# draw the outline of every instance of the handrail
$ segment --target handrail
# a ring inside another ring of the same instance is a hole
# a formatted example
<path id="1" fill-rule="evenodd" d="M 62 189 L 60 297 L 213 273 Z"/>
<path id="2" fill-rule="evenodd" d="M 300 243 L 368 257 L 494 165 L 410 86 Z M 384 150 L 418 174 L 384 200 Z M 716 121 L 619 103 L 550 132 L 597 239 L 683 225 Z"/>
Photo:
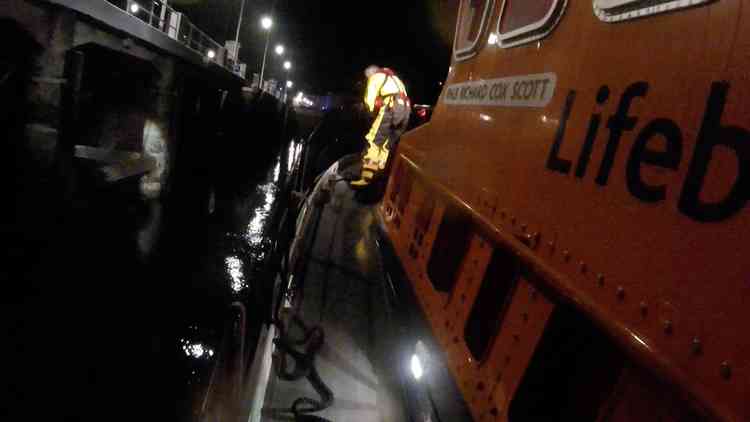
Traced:
<path id="1" fill-rule="evenodd" d="M 213 62 L 235 73 L 235 63 L 227 57 L 225 48 L 195 25 L 183 14 L 175 10 L 161 0 L 105 0 L 134 18 L 172 38 L 209 61 Z"/>

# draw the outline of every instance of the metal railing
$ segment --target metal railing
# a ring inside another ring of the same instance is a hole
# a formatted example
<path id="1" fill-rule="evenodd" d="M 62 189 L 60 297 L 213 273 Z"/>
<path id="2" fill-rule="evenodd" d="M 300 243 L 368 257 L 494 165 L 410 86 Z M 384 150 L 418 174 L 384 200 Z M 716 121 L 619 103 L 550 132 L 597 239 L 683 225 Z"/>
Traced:
<path id="1" fill-rule="evenodd" d="M 144 23 L 162 32 L 171 38 L 181 43 L 206 59 L 215 63 L 235 73 L 235 65 L 227 56 L 225 48 L 198 28 L 183 14 L 173 9 L 160 0 L 105 0 Z"/>

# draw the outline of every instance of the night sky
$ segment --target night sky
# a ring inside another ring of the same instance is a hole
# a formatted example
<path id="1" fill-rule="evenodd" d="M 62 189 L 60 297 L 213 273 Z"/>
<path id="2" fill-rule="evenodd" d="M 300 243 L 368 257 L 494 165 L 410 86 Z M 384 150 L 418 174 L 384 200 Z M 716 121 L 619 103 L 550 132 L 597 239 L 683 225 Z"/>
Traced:
<path id="1" fill-rule="evenodd" d="M 283 79 L 282 60 L 272 53 L 273 45 L 281 42 L 287 49 L 286 56 L 295 64 L 290 77 L 296 84 L 295 88 L 314 94 L 334 93 L 339 94 L 361 94 L 362 70 L 371 63 L 393 68 L 404 80 L 414 103 L 434 103 L 441 89 L 439 83 L 444 81 L 450 61 L 457 0 L 385 0 L 377 2 L 322 0 L 247 0 L 241 37 L 242 46 L 241 59 L 248 64 L 248 73 L 259 72 L 265 40 L 265 32 L 259 27 L 260 16 L 273 12 L 275 23 L 272 33 L 266 72 L 267 77 Z M 234 39 L 241 0 L 174 0 L 169 3 L 184 13 L 197 25 L 218 41 Z"/>

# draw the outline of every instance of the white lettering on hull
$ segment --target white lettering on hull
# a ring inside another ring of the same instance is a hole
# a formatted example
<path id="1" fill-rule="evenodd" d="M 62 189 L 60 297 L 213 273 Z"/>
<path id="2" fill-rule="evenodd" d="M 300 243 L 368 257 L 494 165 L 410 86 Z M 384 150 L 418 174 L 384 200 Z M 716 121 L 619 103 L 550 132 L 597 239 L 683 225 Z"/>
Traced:
<path id="1" fill-rule="evenodd" d="M 444 103 L 449 105 L 516 107 L 525 107 L 538 108 L 547 106 L 553 97 L 556 87 L 557 77 L 555 73 L 536 74 L 507 77 L 495 79 L 472 81 L 453 84 L 446 87 L 443 99 Z"/>

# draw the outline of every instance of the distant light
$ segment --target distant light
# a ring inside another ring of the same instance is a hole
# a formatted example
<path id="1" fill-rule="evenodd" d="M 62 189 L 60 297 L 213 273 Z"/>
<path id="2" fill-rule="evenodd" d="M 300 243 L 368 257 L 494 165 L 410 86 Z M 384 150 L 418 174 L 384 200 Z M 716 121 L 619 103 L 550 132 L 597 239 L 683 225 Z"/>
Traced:
<path id="1" fill-rule="evenodd" d="M 486 122 L 489 122 L 493 120 L 491 116 L 484 114 L 480 114 L 480 119 Z"/>
<path id="2" fill-rule="evenodd" d="M 289 61 L 285 61 L 283 65 L 284 69 L 286 70 L 290 70 L 292 66 L 291 62 Z"/>
<path id="3" fill-rule="evenodd" d="M 263 29 L 268 30 L 273 26 L 273 21 L 270 17 L 266 16 L 263 16 L 261 20 L 261 25 Z"/>
<path id="4" fill-rule="evenodd" d="M 136 3 L 132 3 L 130 7 L 130 9 L 131 13 L 135 14 L 139 12 L 140 11 L 140 7 L 139 4 Z"/>
<path id="5" fill-rule="evenodd" d="M 287 81 L 286 83 L 286 87 L 288 88 L 292 88 L 293 86 L 293 82 L 291 81 Z"/>
<path id="6" fill-rule="evenodd" d="M 198 358 L 202 357 L 205 352 L 204 348 L 202 344 L 194 344 L 196 345 L 192 345 L 190 349 L 191 351 L 192 356 Z"/>
<path id="7" fill-rule="evenodd" d="M 304 99 L 304 95 L 302 91 L 301 90 L 293 100 L 294 107 L 295 106 L 299 106 L 303 99 Z"/>
<path id="8" fill-rule="evenodd" d="M 413 354 L 411 360 L 411 366 L 410 364 L 412 374 L 418 382 L 421 378 L 423 374 L 423 370 L 421 362 L 419 358 L 416 354 Z"/>
<path id="9" fill-rule="evenodd" d="M 489 36 L 488 42 L 490 45 L 494 45 L 498 42 L 498 38 L 497 34 L 493 33 Z"/>
<path id="10" fill-rule="evenodd" d="M 275 51 L 277 55 L 283 55 L 285 49 L 283 45 L 278 45 L 275 47 Z"/>
<path id="11" fill-rule="evenodd" d="M 216 54 L 214 50 L 208 50 L 207 53 L 207 57 L 210 59 L 214 59 L 216 56 Z"/>

